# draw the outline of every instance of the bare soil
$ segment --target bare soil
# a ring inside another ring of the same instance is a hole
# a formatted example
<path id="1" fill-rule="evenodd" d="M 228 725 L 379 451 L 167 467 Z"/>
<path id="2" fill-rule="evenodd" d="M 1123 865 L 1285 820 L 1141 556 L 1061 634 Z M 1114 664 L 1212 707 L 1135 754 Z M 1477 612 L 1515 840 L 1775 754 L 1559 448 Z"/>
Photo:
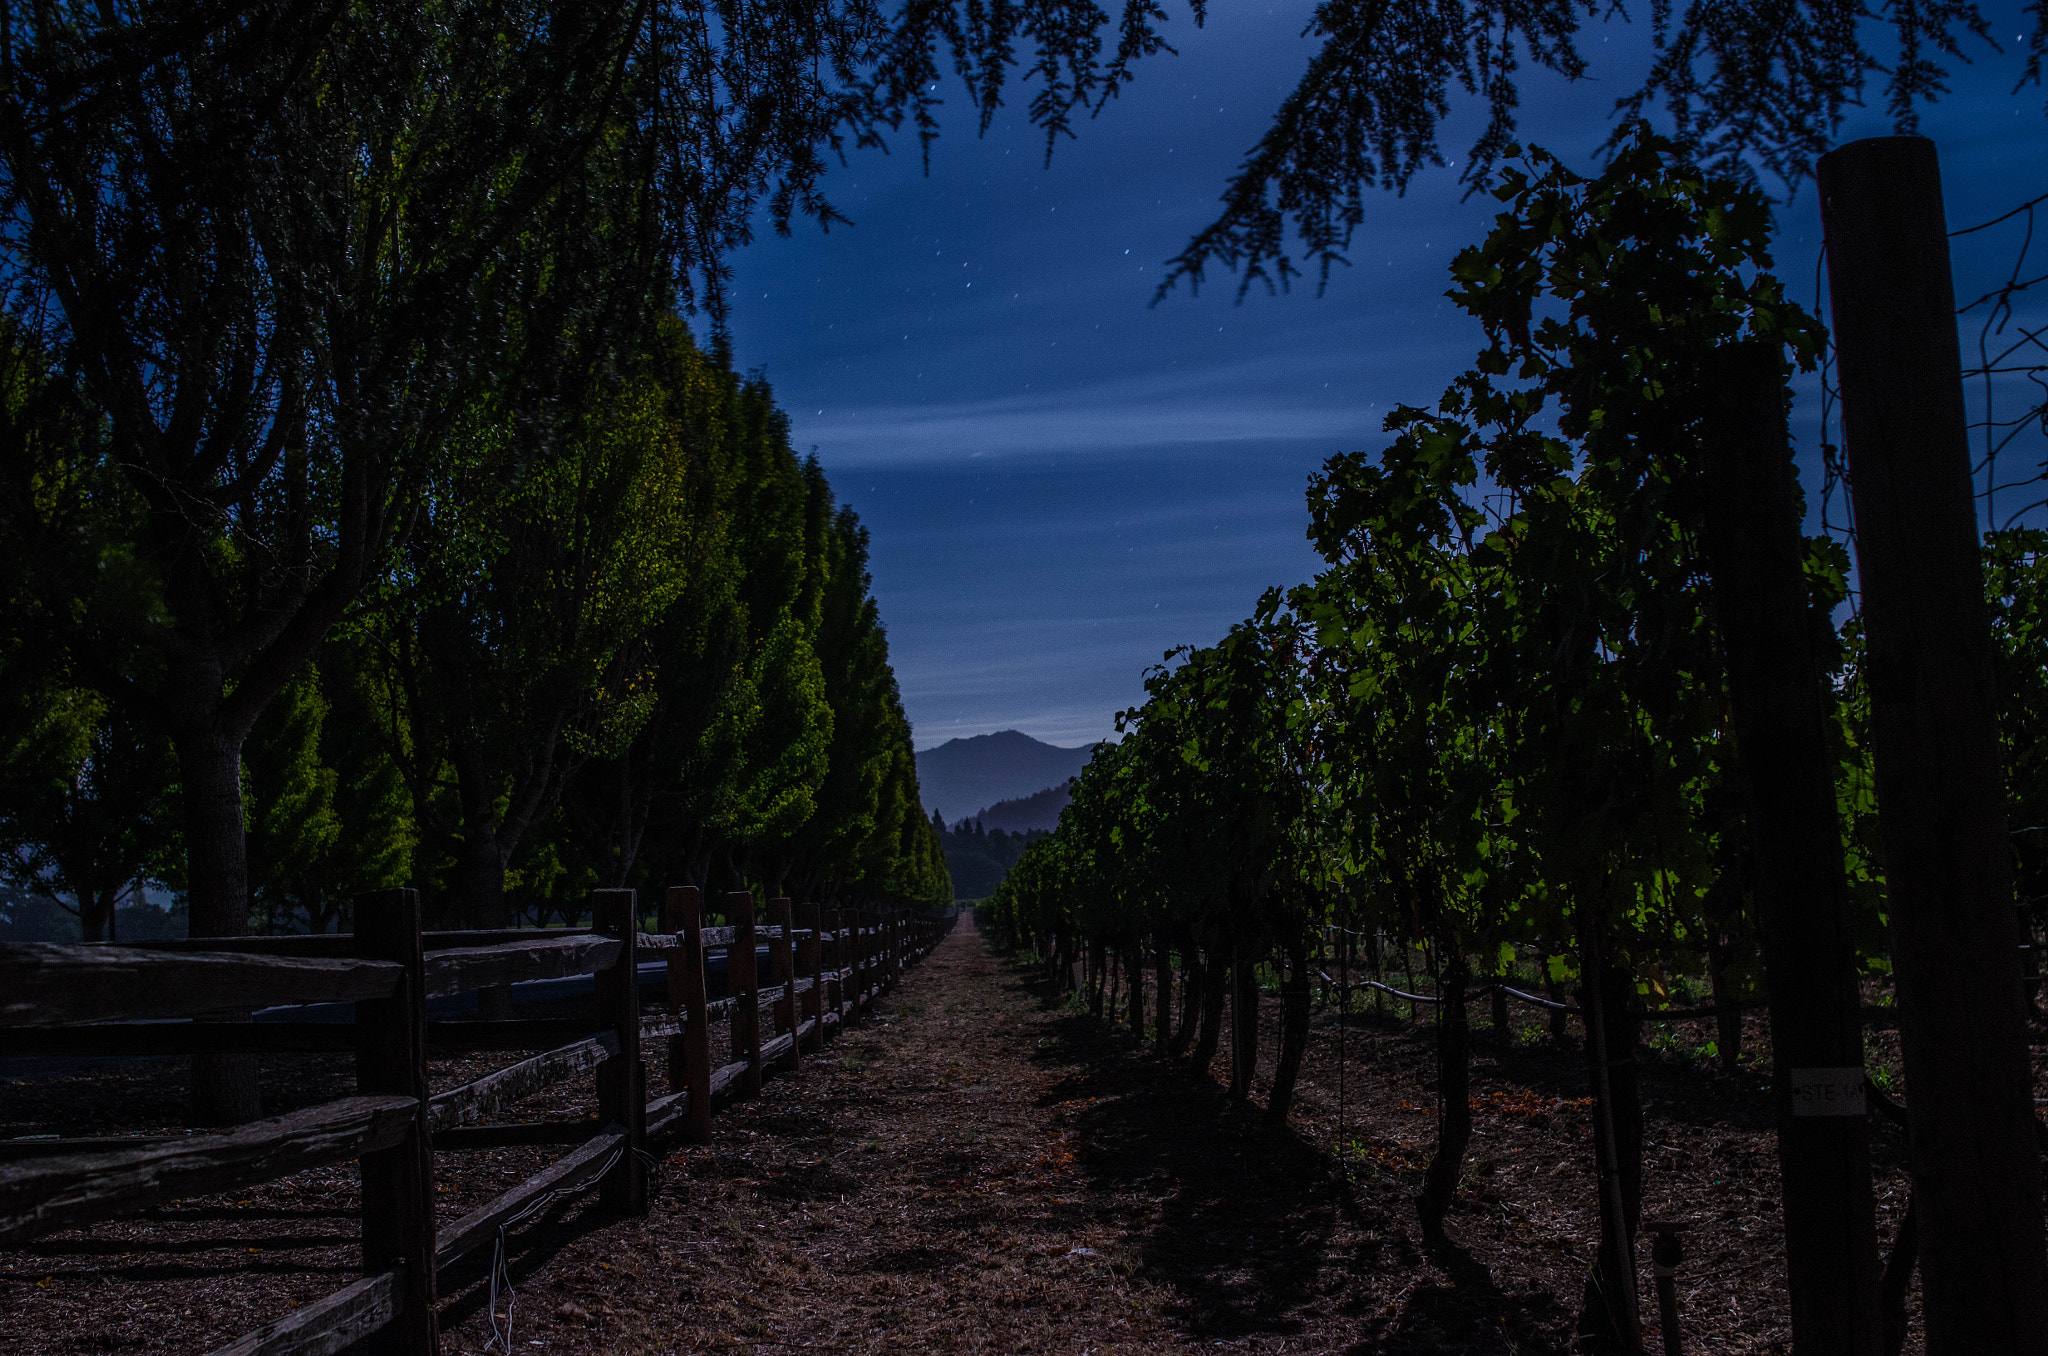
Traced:
<path id="1" fill-rule="evenodd" d="M 1496 1037 L 1477 1012 L 1473 1147 L 1444 1252 L 1423 1252 L 1412 1204 L 1434 1140 L 1433 1052 L 1427 1017 L 1317 1014 L 1292 1126 L 1268 1130 L 1260 1117 L 1278 1011 L 1268 1011 L 1255 1104 L 1233 1104 L 1215 1078 L 1192 1079 L 1115 1024 L 1089 1018 L 1021 968 L 992 954 L 967 921 L 860 1025 L 714 1122 L 713 1144 L 665 1150 L 652 1212 L 637 1221 L 604 1216 L 584 1195 L 511 1234 L 496 1312 L 489 1305 L 488 1256 L 445 1278 L 444 1351 L 483 1352 L 509 1313 L 518 1352 L 630 1353 L 815 1348 L 849 1352 L 1152 1352 L 1567 1353 L 1596 1230 L 1585 1064 L 1574 1043 L 1549 1041 L 1535 1015 Z M 344 1165 L 224 1199 L 186 1202 L 0 1254 L 0 1352 L 206 1351 L 354 1275 L 354 1166 Z M 1649 1121 L 1645 1216 L 1688 1223 L 1680 1288 L 1688 1352 L 1787 1352 L 1774 1145 L 1760 1071 L 1718 1076 L 1688 1046 L 1712 1035 L 1705 1024 L 1661 1037 L 1642 1073 Z M 160 1123 L 180 1081 L 175 1061 L 143 1061 L 0 1086 L 0 1133 L 108 1133 Z M 538 1149 L 440 1156 L 447 1214 L 469 1209 L 561 1151 Z M 331 1096 L 342 1069 L 302 1060 L 267 1088 L 272 1109 Z M 1905 1201 L 1896 1136 L 1879 1129 L 1881 1225 L 1886 1240 Z M 565 1087 L 522 1105 L 522 1118 L 567 1113 L 588 1090 Z M 452 1062 L 435 1068 L 437 1086 L 480 1072 Z M 1644 1245 L 1644 1309 L 1654 1321 Z"/>

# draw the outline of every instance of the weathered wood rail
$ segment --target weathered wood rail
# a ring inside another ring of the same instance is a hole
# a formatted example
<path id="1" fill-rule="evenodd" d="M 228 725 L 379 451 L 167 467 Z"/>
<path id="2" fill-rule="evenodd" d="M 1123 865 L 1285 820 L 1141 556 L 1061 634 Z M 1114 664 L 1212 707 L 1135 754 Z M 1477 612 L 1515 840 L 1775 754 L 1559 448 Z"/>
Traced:
<path id="1" fill-rule="evenodd" d="M 681 886 L 666 891 L 657 933 L 641 933 L 633 890 L 595 891 L 591 928 L 496 932 L 422 932 L 416 891 L 385 891 L 358 899 L 354 934 L 206 939 L 127 946 L 0 945 L 0 1023 L 9 1054 L 110 1055 L 354 1053 L 359 1095 L 214 1133 L 165 1139 L 39 1139 L 0 1142 L 0 1245 L 145 1210 L 163 1201 L 251 1186 L 300 1170 L 354 1159 L 361 1165 L 363 1278 L 221 1347 L 215 1356 L 315 1356 L 380 1333 L 385 1349 L 411 1356 L 438 1352 L 437 1273 L 484 1244 L 546 1194 L 596 1189 L 604 1207 L 630 1214 L 647 1209 L 649 1144 L 659 1136 L 704 1143 L 716 1106 L 757 1094 L 767 1073 L 797 1071 L 803 1058 L 857 1019 L 951 928 L 953 919 L 898 910 L 840 910 L 774 898 L 757 926 L 751 894 L 726 896 L 727 926 L 705 927 L 699 891 Z M 463 1218 L 442 1223 L 435 1216 L 436 1155 L 515 1144 L 574 1145 L 562 1158 Z M 596 984 L 592 1019 L 426 1020 L 427 999 L 494 985 L 589 974 Z M 484 1124 L 536 1091 L 588 1073 L 595 1080 L 595 1114 L 579 1118 Z M 542 1051 L 462 1086 L 428 1096 L 428 1049 Z M 258 1007 L 352 1001 L 354 1022 L 222 1020 Z M 641 954 L 666 966 L 666 1005 L 641 1012 Z M 649 1100 L 643 1051 L 652 1044 L 664 1052 L 669 1092 Z M 729 997 L 709 1000 L 705 961 L 723 951 Z M 722 1020 L 730 1029 L 729 1057 L 714 1066 L 710 1026 Z M 767 944 L 767 983 L 758 972 L 757 947 Z"/>

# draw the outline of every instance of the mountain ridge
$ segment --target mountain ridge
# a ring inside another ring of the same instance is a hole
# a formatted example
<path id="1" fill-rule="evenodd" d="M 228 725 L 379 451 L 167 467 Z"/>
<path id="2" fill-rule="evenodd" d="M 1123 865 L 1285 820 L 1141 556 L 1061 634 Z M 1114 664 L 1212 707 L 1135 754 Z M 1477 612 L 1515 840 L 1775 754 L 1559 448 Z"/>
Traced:
<path id="1" fill-rule="evenodd" d="M 1056 828 L 1060 813 L 1071 800 L 1071 793 L 1067 784 L 1061 783 L 1025 797 L 1008 798 L 980 809 L 972 817 L 984 831 L 1002 830 L 1013 834 L 1034 831 L 1050 831 Z"/>
<path id="2" fill-rule="evenodd" d="M 949 824 L 1006 801 L 1031 797 L 1049 788 L 1062 787 L 1087 764 L 1096 745 L 1066 747 L 1048 744 L 1014 729 L 954 739 L 915 754 L 921 797 L 926 813 L 937 813 Z"/>

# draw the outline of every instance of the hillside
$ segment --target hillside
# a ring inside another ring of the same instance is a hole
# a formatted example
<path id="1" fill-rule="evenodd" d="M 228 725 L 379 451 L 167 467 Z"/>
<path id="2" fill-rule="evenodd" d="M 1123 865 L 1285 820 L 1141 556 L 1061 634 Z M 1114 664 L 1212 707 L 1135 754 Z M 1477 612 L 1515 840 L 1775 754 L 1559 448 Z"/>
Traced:
<path id="1" fill-rule="evenodd" d="M 1071 801 L 1071 792 L 1065 782 L 1025 797 L 1000 801 L 979 811 L 973 817 L 985 831 L 993 832 L 999 830 L 1015 834 L 1030 831 L 1050 831 L 1057 826 L 1060 813 Z"/>
<path id="2" fill-rule="evenodd" d="M 1008 833 L 1001 829 L 979 831 L 971 820 L 958 830 L 941 834 L 941 843 L 957 900 L 976 900 L 988 898 L 1030 842 L 1045 836 L 1043 831 Z"/>
<path id="3" fill-rule="evenodd" d="M 937 812 L 950 824 L 1004 800 L 1029 797 L 1047 787 L 1062 786 L 1088 762 L 1094 746 L 1063 747 L 1044 743 L 1014 729 L 992 734 L 956 739 L 915 754 L 923 808 L 928 814 Z"/>

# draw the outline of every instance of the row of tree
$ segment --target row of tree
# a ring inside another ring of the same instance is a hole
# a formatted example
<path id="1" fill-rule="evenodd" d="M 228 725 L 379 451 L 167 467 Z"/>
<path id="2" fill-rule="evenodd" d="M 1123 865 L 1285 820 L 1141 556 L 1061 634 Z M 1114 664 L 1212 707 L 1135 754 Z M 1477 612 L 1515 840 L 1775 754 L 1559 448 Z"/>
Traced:
<path id="1" fill-rule="evenodd" d="M 1425 1237 L 1439 1241 L 1470 1137 L 1467 993 L 1524 956 L 1576 988 L 1597 1115 L 1592 1171 L 1603 1235 L 1581 1322 L 1610 1349 L 1639 1350 L 1631 1255 L 1641 1206 L 1643 1118 L 1633 1076 L 1642 1023 L 1686 975 L 1704 980 L 1721 1012 L 1723 1057 L 1734 1059 L 1740 1012 L 1769 971 L 1775 1020 L 1788 974 L 1850 1013 L 1848 1054 L 1808 1063 L 1861 1066 L 1856 974 L 1888 971 L 1885 889 L 1869 748 L 1870 692 L 1859 617 L 1846 615 L 1847 553 L 1827 536 L 1804 537 L 1784 418 L 1789 373 L 1816 365 L 1825 335 L 1769 274 L 1767 203 L 1753 191 L 1697 171 L 1679 150 L 1637 127 L 1604 174 L 1584 180 L 1539 151 L 1504 175 L 1495 230 L 1455 262 L 1453 300 L 1484 323 L 1488 346 L 1432 409 L 1398 409 L 1385 452 L 1334 457 L 1311 489 L 1312 540 L 1329 567 L 1312 584 L 1267 597 L 1217 645 L 1174 652 L 1081 776 L 1057 833 L 1028 849 L 985 910 L 991 927 L 1066 973 L 1077 956 L 1122 953 L 1128 974 L 1158 965 L 1161 1044 L 1205 1072 L 1218 1052 L 1228 997 L 1232 1095 L 1247 1097 L 1256 1071 L 1259 967 L 1279 970 L 1282 1032 L 1267 1112 L 1285 1119 L 1308 1030 L 1312 969 L 1329 926 L 1422 949 L 1440 994 L 1438 1141 L 1417 1201 Z M 1788 826 L 1825 866 L 1810 897 L 1774 905 L 1766 857 L 1786 830 L 1753 778 L 1770 755 L 1731 688 L 1731 630 L 1753 626 L 1756 599 L 1736 593 L 1729 533 L 1769 532 L 1782 521 L 1792 592 L 1792 706 L 1814 707 L 1821 818 Z M 2048 534 L 2015 528 L 1986 539 L 2012 822 L 2039 824 L 2048 649 L 2039 618 Z M 1783 493 L 1765 512 L 1734 500 L 1720 470 L 1743 433 L 1728 422 L 1741 393 L 1777 409 L 1762 479 Z M 1874 1301 L 1878 1262 L 1861 1118 L 1831 1118 L 1863 1176 L 1834 1207 Z M 2041 845 L 2023 831 L 2013 838 L 2022 901 L 2044 897 Z M 1777 1032 L 1779 1113 L 1788 1117 L 1797 1035 Z M 1795 954 L 1786 929 L 1810 924 L 1841 942 Z M 1888 1337 L 1903 1339 L 1904 1282 L 1886 1289 Z M 1788 1222 L 1808 1171 L 1787 1149 Z M 1182 976 L 1178 1022 L 1167 1023 L 1172 956 Z M 1913 1265 L 1909 1230 L 1893 1255 L 1899 1277 Z"/>
<path id="2" fill-rule="evenodd" d="M 816 461 L 798 460 L 765 383 L 740 379 L 667 317 L 651 328 L 642 358 L 546 440 L 523 434 L 492 396 L 452 434 L 408 529 L 380 572 L 256 721 L 240 754 L 250 905 L 258 928 L 332 930 L 352 893 L 401 883 L 424 887 L 438 920 L 484 927 L 577 914 L 590 887 L 684 882 L 940 905 L 951 895 L 936 837 L 921 813 L 911 746 L 869 580 L 867 531 L 834 498 Z M 105 938 L 117 902 L 146 882 L 185 888 L 178 759 L 134 640 L 102 622 L 100 588 L 121 587 L 146 607 L 163 587 L 141 562 L 124 561 L 123 514 L 139 512 L 105 420 L 14 332 L 8 412 L 37 452 L 11 485 L 6 644 L 0 663 L 6 725 L 0 748 L 0 865 L 20 887 L 57 896 L 78 913 L 87 940 Z"/>

